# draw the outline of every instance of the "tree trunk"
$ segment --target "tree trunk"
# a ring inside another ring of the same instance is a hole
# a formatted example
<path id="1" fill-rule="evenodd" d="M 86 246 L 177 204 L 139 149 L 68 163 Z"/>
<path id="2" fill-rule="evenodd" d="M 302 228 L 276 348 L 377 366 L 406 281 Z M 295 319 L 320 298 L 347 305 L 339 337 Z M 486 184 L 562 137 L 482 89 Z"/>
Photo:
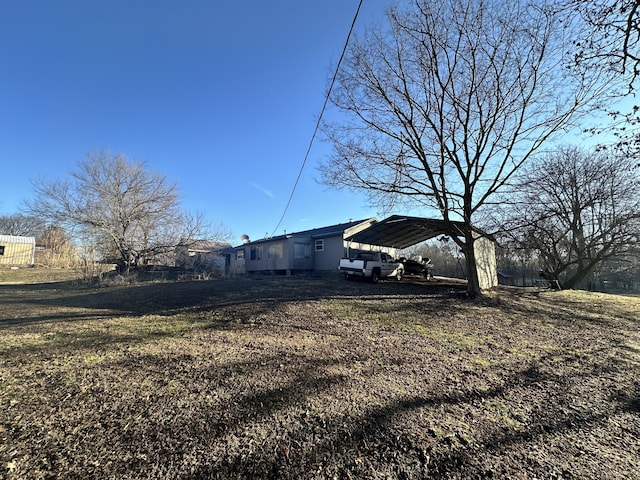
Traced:
<path id="1" fill-rule="evenodd" d="M 581 267 L 570 277 L 562 284 L 563 288 L 568 289 L 573 289 L 577 287 L 593 270 L 595 266 L 595 263 L 591 263 L 586 266 Z"/>
<path id="2" fill-rule="evenodd" d="M 467 293 L 470 298 L 476 298 L 481 296 L 482 294 L 479 283 L 479 278 L 477 268 L 476 258 L 474 244 L 473 231 L 469 231 L 465 233 L 465 245 L 463 249 L 465 257 L 468 284 L 467 287 Z"/>

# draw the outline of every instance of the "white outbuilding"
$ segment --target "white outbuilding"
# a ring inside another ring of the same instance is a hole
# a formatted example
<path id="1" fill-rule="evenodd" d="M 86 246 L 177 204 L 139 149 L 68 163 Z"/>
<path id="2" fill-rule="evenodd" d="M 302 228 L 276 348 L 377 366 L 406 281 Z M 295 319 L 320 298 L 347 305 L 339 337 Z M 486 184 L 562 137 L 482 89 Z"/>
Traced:
<path id="1" fill-rule="evenodd" d="M 35 253 L 36 242 L 35 237 L 18 236 L 8 235 L 0 235 L 0 265 L 34 265 Z"/>

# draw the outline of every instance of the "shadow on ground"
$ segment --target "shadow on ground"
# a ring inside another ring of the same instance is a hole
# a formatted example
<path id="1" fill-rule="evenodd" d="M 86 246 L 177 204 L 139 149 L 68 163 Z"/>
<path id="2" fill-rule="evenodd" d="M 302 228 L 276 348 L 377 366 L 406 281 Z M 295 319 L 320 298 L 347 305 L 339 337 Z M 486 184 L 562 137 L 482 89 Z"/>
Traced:
<path id="1" fill-rule="evenodd" d="M 82 319 L 86 313 L 76 313 L 73 309 L 95 310 L 94 317 L 110 317 L 120 315 L 172 315 L 181 311 L 191 311 L 259 302 L 276 305 L 283 302 L 317 300 L 322 298 L 358 296 L 375 297 L 393 295 L 424 295 L 446 297 L 464 292 L 464 286 L 457 282 L 445 282 L 407 281 L 399 282 L 385 281 L 375 285 L 365 282 L 348 282 L 338 278 L 246 277 L 247 278 L 201 281 L 138 283 L 130 285 L 110 287 L 96 287 L 80 285 L 74 282 L 66 282 L 24 285 L 0 285 L 0 302 L 5 306 L 0 312 L 0 326 L 51 321 Z M 29 303 L 28 315 L 5 315 L 14 307 L 24 305 Z"/>

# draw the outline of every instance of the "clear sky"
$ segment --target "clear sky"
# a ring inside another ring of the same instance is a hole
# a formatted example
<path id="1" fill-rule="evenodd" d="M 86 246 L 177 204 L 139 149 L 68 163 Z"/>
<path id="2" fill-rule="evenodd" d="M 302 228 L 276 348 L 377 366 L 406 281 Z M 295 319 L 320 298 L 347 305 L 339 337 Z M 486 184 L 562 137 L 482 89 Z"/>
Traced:
<path id="1" fill-rule="evenodd" d="M 202 211 L 211 222 L 225 224 L 233 233 L 232 243 L 238 243 L 243 232 L 256 240 L 272 233 L 282 215 L 315 126 L 334 65 L 338 61 L 359 0 L 182 0 L 121 0 L 99 1 L 59 0 L 0 0 L 0 215 L 18 214 L 22 201 L 32 196 L 31 180 L 63 178 L 92 150 L 107 150 L 139 160 L 176 182 L 182 195 L 184 209 Z M 377 215 L 362 196 L 331 190 L 317 182 L 317 164 L 329 154 L 329 145 L 316 141 L 287 215 L 276 233 L 299 231 Z M 382 18 L 389 0 L 364 0 L 355 31 Z"/>

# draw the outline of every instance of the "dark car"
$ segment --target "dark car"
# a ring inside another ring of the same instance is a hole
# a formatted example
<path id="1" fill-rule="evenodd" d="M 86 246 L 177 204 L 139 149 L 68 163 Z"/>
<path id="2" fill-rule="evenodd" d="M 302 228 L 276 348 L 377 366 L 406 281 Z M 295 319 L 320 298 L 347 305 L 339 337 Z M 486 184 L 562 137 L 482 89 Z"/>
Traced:
<path id="1" fill-rule="evenodd" d="M 430 258 L 423 258 L 419 256 L 413 256 L 409 258 L 402 257 L 398 260 L 404 265 L 404 275 L 423 275 L 426 279 L 432 278 L 433 265 L 431 262 Z"/>

